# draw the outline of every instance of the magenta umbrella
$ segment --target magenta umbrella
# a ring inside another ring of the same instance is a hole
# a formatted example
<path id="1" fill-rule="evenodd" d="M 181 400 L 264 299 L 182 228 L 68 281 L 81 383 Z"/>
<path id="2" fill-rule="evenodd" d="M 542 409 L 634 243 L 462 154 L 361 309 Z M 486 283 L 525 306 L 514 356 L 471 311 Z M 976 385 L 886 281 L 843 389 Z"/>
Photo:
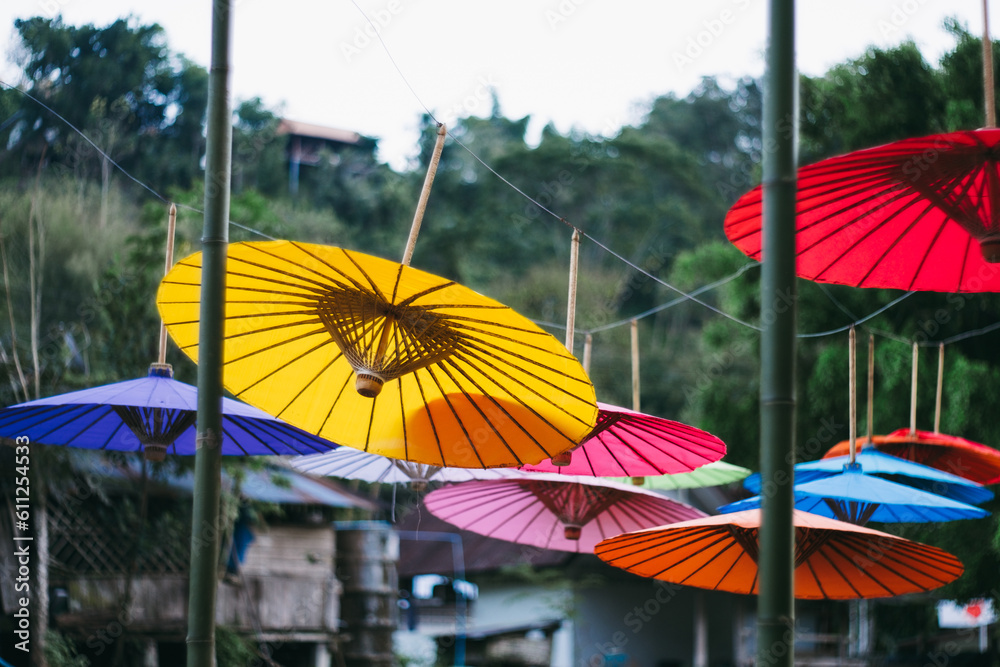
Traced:
<path id="1" fill-rule="evenodd" d="M 456 526 L 485 536 L 547 549 L 591 554 L 597 542 L 622 533 L 707 516 L 700 510 L 658 494 L 628 485 L 590 477 L 533 473 L 517 477 L 465 482 L 444 487 L 429 493 L 423 502 L 432 514 Z"/>
<path id="2" fill-rule="evenodd" d="M 611 477 L 640 477 L 691 472 L 701 466 L 721 459 L 726 453 L 726 445 L 717 437 L 705 431 L 682 423 L 603 403 L 598 402 L 598 418 L 594 428 L 571 453 L 570 465 L 555 465 L 551 459 L 520 467 L 523 471 L 577 475 Z"/>

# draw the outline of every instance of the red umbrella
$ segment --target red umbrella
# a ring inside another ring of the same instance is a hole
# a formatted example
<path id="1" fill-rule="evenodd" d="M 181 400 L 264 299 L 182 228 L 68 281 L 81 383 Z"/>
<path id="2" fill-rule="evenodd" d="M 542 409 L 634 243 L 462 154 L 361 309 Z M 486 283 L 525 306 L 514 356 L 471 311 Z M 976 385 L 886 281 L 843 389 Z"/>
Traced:
<path id="1" fill-rule="evenodd" d="M 956 436 L 919 430 L 913 431 L 907 428 L 902 428 L 883 436 L 873 436 L 871 446 L 885 453 L 935 468 L 964 478 L 980 484 L 1000 483 L 1000 450 Z M 849 445 L 848 440 L 833 446 L 822 458 L 847 455 Z"/>
<path id="2" fill-rule="evenodd" d="M 425 505 L 432 514 L 458 527 L 493 538 L 555 550 L 590 553 L 600 540 L 620 533 L 705 516 L 700 510 L 653 492 L 597 478 L 524 472 L 520 477 L 466 482 L 450 485 L 431 492 L 425 499 Z"/>
<path id="3" fill-rule="evenodd" d="M 796 239 L 798 275 L 815 281 L 863 287 L 949 292 L 1000 292 L 1000 215 L 1000 129 L 981 129 L 907 139 L 825 160 L 798 170 Z M 741 197 L 728 213 L 724 224 L 727 237 L 743 252 L 757 261 L 761 258 L 762 190 L 759 186 Z"/>
<path id="4" fill-rule="evenodd" d="M 943 550 L 878 531 L 796 510 L 793 519 L 795 527 L 795 573 L 794 596 L 801 599 L 852 599 L 888 597 L 932 590 L 956 579 L 965 569 L 956 558 Z M 595 554 L 610 564 L 638 575 L 696 587 L 745 594 L 758 594 L 758 574 L 760 509 L 720 515 L 618 535 L 597 544 Z"/>

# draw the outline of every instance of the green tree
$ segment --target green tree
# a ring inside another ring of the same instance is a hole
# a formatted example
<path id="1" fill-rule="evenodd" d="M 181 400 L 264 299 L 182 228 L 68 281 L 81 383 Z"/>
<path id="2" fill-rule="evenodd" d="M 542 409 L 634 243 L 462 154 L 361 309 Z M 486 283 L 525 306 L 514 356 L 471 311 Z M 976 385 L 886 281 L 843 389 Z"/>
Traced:
<path id="1" fill-rule="evenodd" d="M 833 155 L 870 147 L 898 139 L 926 135 L 945 130 L 946 99 L 941 78 L 912 41 L 884 50 L 872 46 L 860 57 L 832 68 L 821 78 L 802 77 L 800 86 L 801 92 L 800 158 L 804 164 Z"/>
<path id="2" fill-rule="evenodd" d="M 163 29 L 158 25 L 140 25 L 131 19 L 119 19 L 105 27 L 65 25 L 60 18 L 17 19 L 14 24 L 20 44 L 19 59 L 29 93 L 49 109 L 26 97 L 21 98 L 18 115 L 10 131 L 14 150 L 8 152 L 5 169 L 15 174 L 26 165 L 36 164 L 45 149 L 49 160 L 79 175 L 91 168 L 87 164 L 97 162 L 106 183 L 111 167 L 106 159 L 96 154 L 89 142 L 81 141 L 67 123 L 82 131 L 117 162 L 143 180 L 168 174 L 182 181 L 191 181 L 200 159 L 201 126 L 207 100 L 204 88 L 206 77 L 202 69 L 170 54 Z"/>

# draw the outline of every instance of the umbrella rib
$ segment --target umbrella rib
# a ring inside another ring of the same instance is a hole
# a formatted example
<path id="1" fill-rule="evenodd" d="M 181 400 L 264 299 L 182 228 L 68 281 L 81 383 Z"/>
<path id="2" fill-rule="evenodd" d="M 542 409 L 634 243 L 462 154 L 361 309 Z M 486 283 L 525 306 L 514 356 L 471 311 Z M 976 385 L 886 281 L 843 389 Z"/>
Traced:
<path id="1" fill-rule="evenodd" d="M 649 438 L 648 442 L 653 443 L 660 441 L 667 440 L 674 445 L 684 448 L 691 453 L 708 459 L 708 456 L 691 450 L 692 447 L 704 450 L 710 455 L 715 454 L 724 454 L 726 450 L 725 443 L 711 435 L 697 429 L 678 429 L 677 425 L 686 426 L 677 422 L 659 418 L 653 419 L 632 419 L 627 416 L 620 422 L 622 430 L 635 433 L 637 438 L 644 439 Z"/>
<path id="2" fill-rule="evenodd" d="M 483 397 L 490 401 L 493 406 L 502 413 L 522 431 L 526 437 L 530 440 L 548 457 L 552 456 L 536 437 L 511 414 L 508 410 L 503 407 L 491 393 L 487 391 L 464 370 L 450 361 L 446 364 L 440 364 L 441 370 L 456 386 L 460 386 L 448 368 L 450 366 L 476 388 Z M 500 430 L 494 425 L 493 421 L 475 401 L 469 401 L 474 408 L 486 422 L 515 459 L 519 465 L 523 464 L 522 460 L 513 450 Z M 570 439 L 536 411 L 518 398 L 514 397 L 517 401 L 560 435 L 567 439 Z"/>
<path id="3" fill-rule="evenodd" d="M 400 301 L 399 306 L 409 306 L 414 302 L 426 296 L 457 285 L 455 281 L 448 281 L 430 287 L 413 294 L 406 298 Z M 457 309 L 462 308 L 491 309 L 496 309 L 509 310 L 509 308 L 500 304 L 495 306 L 483 304 L 444 304 L 423 304 L 419 307 L 429 310 L 441 308 Z"/>
<path id="4" fill-rule="evenodd" d="M 298 391 L 284 405 L 272 415 L 280 418 L 283 413 L 324 373 L 335 363 L 336 357 L 316 372 L 312 378 L 302 384 Z M 233 392 L 235 396 L 240 397 L 255 387 L 260 383 L 285 368 L 292 362 L 298 361 L 313 353 L 327 343 L 324 343 L 290 360 L 289 364 L 282 365 L 265 374 L 254 382 L 238 391 Z"/>
<path id="5" fill-rule="evenodd" d="M 463 422 L 439 379 L 432 368 L 428 367 L 426 371 L 433 381 L 455 420 L 461 429 L 467 444 L 472 451 L 481 466 L 485 465 L 480 454 Z M 508 451 L 518 463 L 522 463 L 520 459 L 507 442 L 505 438 L 500 434 L 492 422 L 475 402 L 470 400 L 469 402 L 486 422 Z M 445 366 L 441 364 L 441 370 L 456 386 L 460 386 Z M 497 403 L 495 398 L 484 393 L 484 396 L 502 411 L 506 413 Z M 428 409 L 428 418 L 433 424 L 433 420 Z M 515 421 L 519 427 L 523 428 L 519 423 Z M 440 450 L 440 439 L 438 443 Z M 531 434 L 527 434 L 530 439 Z"/>
<path id="6" fill-rule="evenodd" d="M 699 467 L 690 465 L 677 455 L 668 451 L 671 449 L 680 450 L 707 463 L 718 459 L 695 450 L 698 446 L 708 451 L 712 454 L 725 454 L 724 445 L 721 452 L 716 448 L 675 437 L 666 430 L 656 431 L 651 428 L 645 428 L 639 424 L 625 419 L 620 421 L 617 429 L 607 431 L 608 438 L 614 438 L 649 465 L 663 473 L 670 473 L 643 453 L 641 449 L 627 441 L 619 432 L 624 432 L 630 434 L 643 445 L 654 450 L 685 468 L 692 469 Z"/>
<path id="7" fill-rule="evenodd" d="M 288 445 L 287 440 L 294 437 L 294 442 L 301 443 L 301 447 L 292 447 L 296 449 L 304 448 L 316 453 L 325 453 L 341 446 L 337 443 L 327 440 L 333 447 L 328 447 L 314 440 L 320 437 L 316 436 L 285 422 L 280 422 L 276 420 L 256 418 L 247 418 L 234 415 L 230 417 L 240 423 L 244 421 L 280 441 L 285 440 Z M 299 451 L 300 455 L 308 455 L 308 453 Z"/>
<path id="8" fill-rule="evenodd" d="M 421 396 L 422 405 L 432 430 L 435 444 L 441 461 L 445 464 L 445 455 L 442 446 L 440 435 L 438 432 L 437 425 L 434 420 L 429 407 L 426 394 L 422 383 L 420 379 L 420 374 L 414 373 L 414 378 Z M 443 388 L 433 373 L 429 373 L 431 378 L 438 390 L 442 395 L 445 393 Z M 405 419 L 403 423 L 404 433 L 404 450 L 408 456 L 408 439 L 406 436 L 406 423 Z"/>
<path id="9" fill-rule="evenodd" d="M 378 286 L 375 280 L 372 279 L 368 272 L 363 269 L 353 255 L 342 248 L 341 251 L 344 255 L 355 267 L 362 275 L 368 283 L 370 291 L 376 294 L 383 302 L 390 303 L 383 292 Z M 360 282 L 356 282 L 357 288 L 363 291 L 365 290 Z M 340 271 L 331 266 L 330 268 L 340 273 Z M 344 275 L 349 280 L 354 280 Z"/>
<path id="10" fill-rule="evenodd" d="M 892 549 L 887 549 L 881 560 L 894 564 L 899 568 L 904 568 L 918 573 L 941 585 L 951 580 L 938 576 L 939 572 L 947 568 L 949 574 L 959 574 L 961 570 L 956 571 L 953 562 L 926 552 L 927 546 L 916 543 L 895 542 Z M 922 591 L 928 589 L 907 576 L 899 569 L 893 569 L 886 566 L 892 572 L 914 586 L 921 586 Z M 917 570 L 914 563 L 918 563 L 929 570 Z"/>
<path id="11" fill-rule="evenodd" d="M 862 567 L 858 561 L 851 557 L 851 553 L 855 554 L 862 553 L 862 549 L 868 551 L 870 546 L 868 542 L 862 539 L 855 539 L 853 535 L 844 535 L 842 540 L 837 542 L 832 540 L 827 543 L 827 547 L 845 561 L 854 563 L 858 573 L 889 595 L 900 594 L 890 588 L 872 574 Z M 862 597 L 860 591 L 854 583 L 853 579 L 826 554 L 822 552 L 821 556 L 838 575 L 852 590 L 858 597 Z M 852 551 L 848 552 L 842 547 L 851 546 Z"/>
<path id="12" fill-rule="evenodd" d="M 546 402 L 553 407 L 570 416 L 576 421 L 589 427 L 591 424 L 585 422 L 577 416 L 570 414 L 566 408 L 556 403 L 546 395 L 541 394 L 538 390 L 528 386 L 524 381 L 516 378 L 507 371 L 489 361 L 489 359 L 501 360 L 498 356 L 482 351 L 482 356 L 471 353 L 469 349 L 461 350 L 468 353 L 469 360 L 461 354 L 453 355 L 475 369 L 476 365 L 471 360 L 481 363 L 495 372 Z M 583 398 L 545 379 L 533 374 L 522 368 L 517 369 L 543 384 L 567 396 L 582 402 L 586 402 Z M 490 377 L 501 391 L 506 393 L 530 410 L 537 413 L 534 408 L 528 407 L 526 403 L 512 393 L 506 388 L 498 384 L 494 378 Z M 457 365 L 450 357 L 447 362 L 452 365 Z M 563 373 L 562 377 L 569 379 L 576 379 Z"/>
<path id="13" fill-rule="evenodd" d="M 341 276 L 344 280 L 355 286 L 359 291 L 373 293 L 385 300 L 384 295 L 372 281 L 370 277 L 359 267 L 352 254 L 343 248 L 333 248 L 349 260 L 362 274 L 370 282 L 368 287 L 328 261 L 297 242 L 293 241 L 289 243 L 305 255 L 314 259 L 334 273 Z M 328 275 L 309 269 L 315 274 L 326 280 L 331 279 Z M 277 260 L 288 261 L 277 255 L 271 255 Z M 253 249 L 264 252 L 259 246 L 253 245 Z M 301 263 L 296 263 L 296 266 L 305 266 Z M 270 255 L 272 253 L 263 253 Z"/>
<path id="14" fill-rule="evenodd" d="M 317 335 L 326 335 L 328 339 L 324 343 L 334 342 L 328 338 L 328 333 L 325 328 L 315 329 L 295 336 L 284 341 L 253 350 L 241 356 L 231 358 L 226 360 L 227 364 L 244 360 L 256 355 Z M 237 340 L 243 337 L 263 334 L 274 331 L 278 331 L 296 326 L 313 324 L 316 322 L 311 321 L 292 324 L 278 325 L 248 330 L 226 336 L 228 340 Z M 180 347 L 183 350 L 197 349 L 198 341 L 196 340 Z M 177 322 L 169 323 L 168 326 L 197 324 L 197 320 L 188 322 Z M 237 322 L 242 316 L 227 317 L 227 322 Z M 322 345 L 318 345 L 315 350 Z"/>
<path id="15" fill-rule="evenodd" d="M 402 439 L 404 451 L 404 460 L 409 461 L 409 440 L 408 425 L 406 417 L 406 408 L 404 400 L 405 395 L 403 391 L 401 382 L 397 382 L 396 386 L 400 410 L 400 422 L 402 430 Z M 439 439 L 436 428 L 428 413 L 428 420 L 431 424 L 434 435 L 435 442 L 438 447 L 439 455 L 441 451 Z M 422 404 L 426 406 L 426 401 L 424 398 L 424 392 L 416 373 L 414 373 L 414 379 L 419 391 L 420 391 Z M 442 453 L 440 459 L 444 465 L 444 458 Z M 396 464 L 402 470 L 402 465 Z"/>
<path id="16" fill-rule="evenodd" d="M 523 355 L 512 352 L 501 346 L 505 344 L 513 344 L 520 348 L 565 360 L 576 360 L 568 351 L 556 353 L 544 347 L 529 342 L 520 338 L 504 335 L 496 331 L 469 326 L 468 323 L 483 324 L 492 324 L 489 322 L 454 316 L 448 316 L 449 321 L 455 324 L 454 329 L 461 334 L 462 339 L 472 340 L 496 349 L 503 349 L 513 356 L 521 360 L 543 368 L 548 367 L 544 363 Z M 505 325 L 505 330 L 526 334 L 545 339 L 550 335 L 545 332 Z M 486 337 L 497 339 L 497 342 L 489 342 Z M 468 336 L 469 332 L 480 335 L 481 337 Z"/>
<path id="17" fill-rule="evenodd" d="M 324 417 L 318 430 L 318 432 L 324 432 L 333 414 L 334 407 L 341 399 L 349 385 L 351 377 L 349 374 L 345 374 L 343 383 L 337 393 L 336 397 L 330 402 L 330 406 L 325 417 Z M 339 355 L 330 362 L 330 367 L 339 357 Z"/>
<path id="18" fill-rule="evenodd" d="M 629 469 L 618 456 L 616 444 L 635 455 L 640 461 L 662 474 L 666 472 L 663 467 L 653 462 L 636 447 L 622 438 L 617 432 L 608 430 L 589 441 L 585 441 L 585 446 L 591 442 L 601 446 L 621 472 L 625 475 L 629 475 Z M 664 455 L 676 461 L 672 455 L 664 452 Z M 586 452 L 588 447 L 584 446 L 579 448 Z M 617 441 L 607 443 L 606 439 Z M 644 442 L 644 444 L 650 445 L 651 443 Z"/>
<path id="19" fill-rule="evenodd" d="M 870 238 L 912 207 L 919 207 L 923 202 L 915 200 L 905 204 L 875 224 L 836 257 L 832 258 L 822 270 L 816 272 L 816 278 L 820 277 L 836 264 L 844 259 L 847 254 Z M 804 248 L 802 252 L 806 252 L 842 232 L 863 218 L 859 217 L 852 220 L 845 221 L 841 225 L 814 242 L 811 246 Z M 871 262 L 871 267 L 860 282 L 867 278 L 889 251 L 885 249 L 877 261 Z M 915 220 L 919 220 L 931 210 L 930 206 L 924 203 L 924 207 Z M 906 195 L 902 194 L 885 202 L 880 208 L 884 208 L 902 198 Z M 915 221 L 908 226 L 907 231 L 913 227 Z M 826 220 L 837 214 L 833 213 L 826 217 Z M 821 219 L 814 224 L 820 224 L 825 219 Z M 889 248 L 895 247 L 894 242 Z"/>
<path id="20" fill-rule="evenodd" d="M 901 547 L 909 547 L 905 549 L 913 554 L 908 557 L 912 561 L 919 562 L 923 560 L 912 543 L 908 545 L 893 544 L 894 549 L 887 549 L 880 560 L 881 566 L 918 590 L 925 591 L 944 584 L 951 580 L 937 576 L 936 572 L 924 571 L 919 571 L 912 565 L 903 561 L 894 552 Z M 924 584 L 919 583 L 903 571 L 904 569 L 915 572 L 929 579 L 937 585 L 929 587 Z M 885 587 L 893 594 L 899 594 L 894 591 Z M 881 581 L 875 582 L 881 585 Z"/>
<path id="21" fill-rule="evenodd" d="M 54 433 L 59 430 L 73 424 L 75 429 L 71 437 L 73 441 L 107 416 L 109 406 L 104 404 L 94 404 L 91 406 L 85 407 L 81 413 L 75 415 L 73 414 L 79 407 L 75 405 L 59 406 L 59 410 L 52 410 L 58 418 L 64 415 L 69 417 L 70 421 L 59 424 L 33 438 L 34 441 L 42 442 Z M 43 419 L 43 423 L 47 423 L 53 419 L 43 412 L 38 415 Z M 92 418 L 91 421 L 77 427 L 76 423 L 82 418 Z M 33 428 L 37 424 L 26 425 L 27 428 Z"/>
<path id="22" fill-rule="evenodd" d="M 372 429 L 375 423 L 374 415 L 377 397 L 371 401 L 369 409 L 368 422 L 365 438 L 364 451 L 368 452 L 371 445 L 371 441 Z"/>
<path id="23" fill-rule="evenodd" d="M 222 428 L 223 442 L 228 438 L 230 444 L 238 448 L 243 455 L 249 455 L 250 453 L 244 446 L 241 438 L 236 437 L 232 432 L 231 425 L 243 426 L 236 422 L 230 417 L 223 415 Z M 263 442 L 253 434 L 248 432 L 248 437 L 255 439 L 258 443 L 266 448 L 272 455 L 276 455 L 278 452 L 268 444 Z M 245 427 L 243 430 L 246 431 Z"/>
<path id="24" fill-rule="evenodd" d="M 346 284 L 327 274 L 321 273 L 300 262 L 293 262 L 276 254 L 264 252 L 269 258 L 268 263 L 258 262 L 239 256 L 230 255 L 229 260 L 233 262 L 238 262 L 269 273 L 295 279 L 297 281 L 284 281 L 271 276 L 264 276 L 252 273 L 244 273 L 231 269 L 227 270 L 228 275 L 242 277 L 267 283 L 273 283 L 295 287 L 310 292 L 323 292 L 329 290 L 330 286 Z M 280 269 L 273 265 L 276 260 L 291 265 L 290 269 Z M 326 264 L 326 266 L 342 276 L 347 283 L 353 283 L 348 276 Z M 309 278 L 302 275 L 304 269 L 318 278 Z M 258 246 L 243 246 L 262 252 Z M 356 285 L 359 289 L 363 289 L 361 285 Z"/>

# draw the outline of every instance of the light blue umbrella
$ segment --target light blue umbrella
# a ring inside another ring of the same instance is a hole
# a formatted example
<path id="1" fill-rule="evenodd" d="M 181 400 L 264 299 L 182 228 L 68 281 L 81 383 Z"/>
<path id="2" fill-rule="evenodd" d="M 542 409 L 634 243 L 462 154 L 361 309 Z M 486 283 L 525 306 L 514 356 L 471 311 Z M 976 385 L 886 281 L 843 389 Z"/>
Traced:
<path id="1" fill-rule="evenodd" d="M 886 522 L 937 522 L 986 517 L 989 513 L 981 508 L 863 473 L 860 464 L 847 464 L 839 474 L 794 486 L 795 509 L 862 525 L 869 521 Z M 760 495 L 720 507 L 719 512 L 728 513 L 759 508 L 761 499 Z"/>
<path id="2" fill-rule="evenodd" d="M 881 477 L 968 504 L 979 504 L 993 499 L 993 493 L 982 485 L 957 475 L 888 454 L 873 447 L 863 447 L 856 455 L 856 462 L 861 465 L 864 474 Z M 809 482 L 839 474 L 851 458 L 846 455 L 797 464 L 794 469 L 796 485 Z M 761 493 L 762 485 L 760 473 L 754 473 L 743 480 L 744 488 L 753 493 Z"/>

